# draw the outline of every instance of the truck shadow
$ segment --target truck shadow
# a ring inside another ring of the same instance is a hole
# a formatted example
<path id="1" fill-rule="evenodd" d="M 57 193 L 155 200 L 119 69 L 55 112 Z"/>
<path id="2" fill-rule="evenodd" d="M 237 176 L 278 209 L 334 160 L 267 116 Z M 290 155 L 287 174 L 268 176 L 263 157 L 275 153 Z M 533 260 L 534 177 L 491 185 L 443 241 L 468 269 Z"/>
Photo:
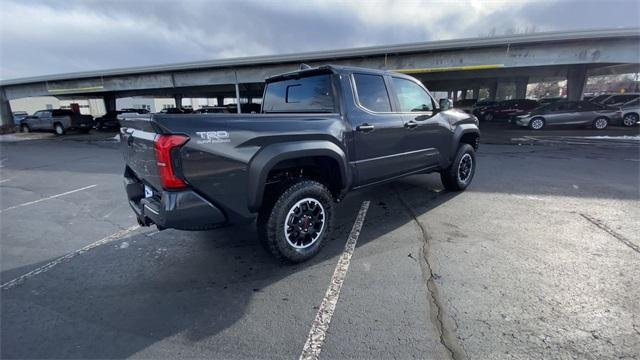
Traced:
<path id="1" fill-rule="evenodd" d="M 398 199 L 399 191 L 423 214 L 456 196 L 454 193 L 442 192 L 437 177 L 420 175 L 401 181 L 354 193 L 337 207 L 334 236 L 328 242 L 319 256 L 304 264 L 284 265 L 274 260 L 257 242 L 254 226 L 250 225 L 206 232 L 192 233 L 169 230 L 151 236 L 140 234 L 96 248 L 2 293 L 2 358 L 120 358 L 132 356 L 161 357 L 179 353 L 181 357 L 202 357 L 206 352 L 217 351 L 218 356 L 230 355 L 229 344 L 242 348 L 247 357 L 263 357 L 265 349 L 276 346 L 297 356 L 304 343 L 309 326 L 324 292 L 362 201 L 371 200 L 371 208 L 365 224 L 368 230 L 359 238 L 358 247 L 362 246 L 413 220 Z M 264 335 L 272 330 L 278 334 L 285 331 L 296 336 L 288 337 Z M 10 274 L 27 272 L 45 262 L 22 269 L 13 269 Z M 166 339 L 161 350 L 148 347 Z M 9 280 L 6 272 L 1 275 L 4 281 Z M 251 340 L 245 343 L 244 336 Z"/>

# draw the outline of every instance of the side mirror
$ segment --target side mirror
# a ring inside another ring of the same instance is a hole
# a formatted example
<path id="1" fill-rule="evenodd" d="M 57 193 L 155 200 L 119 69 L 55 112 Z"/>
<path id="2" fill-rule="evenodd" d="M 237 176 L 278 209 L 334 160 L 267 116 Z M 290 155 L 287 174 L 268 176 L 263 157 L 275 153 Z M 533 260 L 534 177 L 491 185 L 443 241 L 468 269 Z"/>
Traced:
<path id="1" fill-rule="evenodd" d="M 453 104 L 451 100 L 447 98 L 443 98 L 439 100 L 439 106 L 441 111 L 447 110 L 453 107 Z"/>

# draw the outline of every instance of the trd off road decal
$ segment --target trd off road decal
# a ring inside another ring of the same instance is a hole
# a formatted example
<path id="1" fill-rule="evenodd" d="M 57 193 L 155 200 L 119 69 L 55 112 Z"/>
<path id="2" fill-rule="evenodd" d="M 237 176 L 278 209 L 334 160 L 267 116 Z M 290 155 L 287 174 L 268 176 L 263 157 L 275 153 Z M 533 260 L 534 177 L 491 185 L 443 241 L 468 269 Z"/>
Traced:
<path id="1" fill-rule="evenodd" d="M 222 143 L 226 143 L 230 142 L 229 133 L 226 131 L 209 131 L 205 132 L 195 132 L 201 139 L 196 141 L 197 144 L 203 144 Z"/>

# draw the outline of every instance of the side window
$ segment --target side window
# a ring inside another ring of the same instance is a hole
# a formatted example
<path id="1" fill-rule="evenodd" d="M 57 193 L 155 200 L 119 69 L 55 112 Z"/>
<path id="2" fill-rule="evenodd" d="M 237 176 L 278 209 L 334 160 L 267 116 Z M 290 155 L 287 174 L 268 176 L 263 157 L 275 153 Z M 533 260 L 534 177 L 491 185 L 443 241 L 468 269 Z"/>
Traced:
<path id="1" fill-rule="evenodd" d="M 36 111 L 33 115 L 34 117 L 39 118 L 42 116 L 42 111 Z"/>
<path id="2" fill-rule="evenodd" d="M 51 113 L 51 111 L 43 111 L 40 116 L 41 118 L 45 117 L 43 118 L 48 118 L 52 116 Z"/>
<path id="3" fill-rule="evenodd" d="M 427 92 L 421 87 L 412 81 L 405 79 L 393 77 L 393 84 L 397 95 L 400 108 L 399 112 L 410 112 L 429 111 L 433 110 L 433 103 L 431 98 Z"/>
<path id="4" fill-rule="evenodd" d="M 384 80 L 383 76 L 376 75 L 354 74 L 353 76 L 355 81 L 357 97 L 360 104 L 367 109 L 376 112 L 391 112 L 391 107 L 390 100 Z"/>

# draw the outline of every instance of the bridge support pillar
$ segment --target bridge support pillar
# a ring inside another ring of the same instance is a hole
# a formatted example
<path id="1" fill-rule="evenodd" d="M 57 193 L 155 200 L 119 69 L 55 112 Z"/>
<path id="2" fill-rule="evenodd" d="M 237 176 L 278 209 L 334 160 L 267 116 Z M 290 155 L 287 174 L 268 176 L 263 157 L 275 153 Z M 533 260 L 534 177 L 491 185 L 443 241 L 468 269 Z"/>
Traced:
<path id="1" fill-rule="evenodd" d="M 183 96 L 181 94 L 177 94 L 172 97 L 174 97 L 175 105 L 176 103 L 176 108 L 181 109 L 182 109 L 182 102 Z"/>
<path id="2" fill-rule="evenodd" d="M 217 101 L 217 106 L 223 106 L 224 104 L 224 96 L 218 96 L 216 101 Z"/>
<path id="3" fill-rule="evenodd" d="M 453 93 L 453 102 L 457 102 L 458 100 L 458 90 L 454 90 Z"/>
<path id="4" fill-rule="evenodd" d="M 479 88 L 475 88 L 474 87 L 473 92 L 472 98 L 477 100 L 479 97 L 479 93 L 480 89 Z"/>
<path id="5" fill-rule="evenodd" d="M 115 95 L 111 94 L 112 95 L 105 95 L 103 98 L 105 109 L 107 112 L 110 111 L 115 111 L 116 109 L 116 99 Z"/>
<path id="6" fill-rule="evenodd" d="M 496 81 L 492 83 L 491 83 L 488 90 L 489 94 L 489 100 L 494 101 L 496 100 L 498 87 L 498 82 Z"/>
<path id="7" fill-rule="evenodd" d="M 568 68 L 567 75 L 567 99 L 571 101 L 576 101 L 582 99 L 585 83 L 587 78 L 586 74 L 587 72 L 586 65 L 573 65 Z"/>
<path id="8" fill-rule="evenodd" d="M 465 89 L 464 88 L 461 92 L 461 99 L 464 100 L 467 98 L 467 90 Z"/>
<path id="9" fill-rule="evenodd" d="M 520 78 L 516 79 L 515 84 L 515 98 L 518 99 L 522 99 L 526 98 L 526 96 L 527 86 L 529 81 L 528 77 L 522 77 L 524 78 Z"/>
<path id="10" fill-rule="evenodd" d="M 14 125 L 14 122 L 12 112 L 9 101 L 6 96 L 4 88 L 0 88 L 0 126 L 9 126 Z"/>

